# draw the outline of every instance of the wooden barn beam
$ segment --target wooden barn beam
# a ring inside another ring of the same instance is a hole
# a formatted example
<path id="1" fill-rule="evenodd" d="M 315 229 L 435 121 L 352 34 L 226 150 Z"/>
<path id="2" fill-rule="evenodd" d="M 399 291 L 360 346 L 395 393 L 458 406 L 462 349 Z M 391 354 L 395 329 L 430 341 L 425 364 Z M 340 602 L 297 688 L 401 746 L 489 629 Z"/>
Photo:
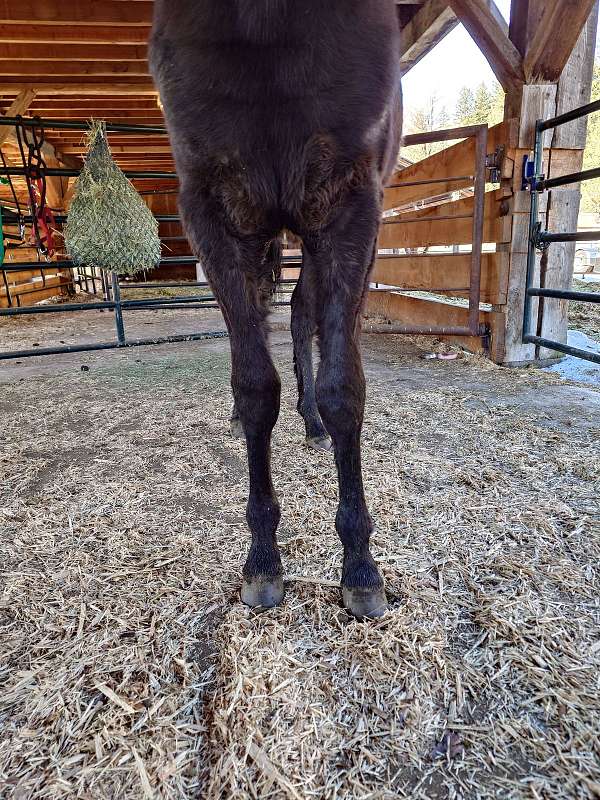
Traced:
<path id="1" fill-rule="evenodd" d="M 105 45 L 146 45 L 150 29 L 149 25 L 142 27 L 130 25 L 89 25 L 79 24 L 75 25 L 61 24 L 56 26 L 39 24 L 10 23 L 0 25 L 0 43 L 12 43 L 36 44 L 47 43 L 57 45 L 70 43 L 82 45 L 86 44 Z"/>
<path id="2" fill-rule="evenodd" d="M 29 88 L 21 91 L 5 112 L 4 116 L 13 117 L 26 114 L 35 98 L 36 94 L 35 89 Z M 11 137 L 11 135 L 14 131 L 13 127 L 3 126 L 0 129 L 0 147 Z"/>
<path id="3" fill-rule="evenodd" d="M 510 14 L 509 37 L 524 59 L 529 40 L 530 21 L 530 0 L 512 0 Z"/>
<path id="4" fill-rule="evenodd" d="M 73 43 L 65 44 L 41 43 L 3 43 L 0 49 L 0 61 L 66 61 L 145 62 L 147 55 L 147 48 L 141 45 L 77 44 Z"/>
<path id="5" fill-rule="evenodd" d="M 78 97 L 84 94 L 89 96 L 116 95 L 145 95 L 158 96 L 157 88 L 149 81 L 135 83 L 127 82 L 120 83 L 114 79 L 109 83 L 105 81 L 93 82 L 83 82 L 80 78 L 74 81 L 58 81 L 52 76 L 44 80 L 32 81 L 9 81 L 5 79 L 0 81 L 0 95 L 15 95 L 24 89 L 35 86 L 39 96 L 73 95 Z"/>
<path id="6" fill-rule="evenodd" d="M 155 145 L 144 143 L 111 144 L 111 150 L 114 156 L 122 155 L 126 157 L 130 154 L 134 154 L 163 155 L 172 159 L 172 152 L 169 145 Z M 66 155 L 77 155 L 82 156 L 86 150 L 86 144 L 69 144 L 61 145 L 61 152 Z"/>
<path id="7" fill-rule="evenodd" d="M 429 52 L 452 30 L 458 25 L 458 19 L 445 0 L 428 0 L 401 30 L 401 64 L 402 72 L 405 73 L 409 70 Z"/>
<path id="8" fill-rule="evenodd" d="M 114 99 L 94 98 L 93 97 L 77 99 L 59 97 L 51 99 L 47 98 L 37 99 L 32 106 L 36 113 L 42 111 L 47 115 L 58 111 L 71 112 L 88 109 L 106 110 L 124 112 L 140 112 L 144 113 L 161 112 L 152 98 L 143 99 L 143 97 L 131 99 L 128 103 L 124 97 L 118 101 Z M 0 104 L 7 106 L 9 101 L 0 99 Z"/>
<path id="9" fill-rule="evenodd" d="M 449 0 L 450 5 L 457 16 L 474 40 L 487 59 L 496 76 L 506 91 L 522 85 L 524 81 L 524 74 L 522 57 L 515 45 L 510 41 L 508 34 L 508 27 L 493 0 Z"/>
<path id="10" fill-rule="evenodd" d="M 583 28 L 590 15 L 596 0 L 546 0 L 540 21 L 525 55 L 524 70 L 528 83 L 554 82 L 558 80 L 574 49 Z"/>
<path id="11" fill-rule="evenodd" d="M 10 0 L 1 0 L 0 5 L 0 24 L 17 23 L 58 26 L 63 25 L 88 25 L 92 24 L 109 25 L 124 25 L 147 26 L 152 24 L 152 9 L 153 3 L 148 0 L 137 0 L 133 2 L 123 2 L 119 0 L 71 0 L 67 3 L 62 0 Z"/>
<path id="12" fill-rule="evenodd" d="M 594 57 L 597 35 L 597 11 L 593 10 L 582 31 L 558 83 L 556 113 L 562 114 L 590 101 L 593 76 Z M 582 119 L 573 123 L 561 126 L 554 131 L 548 169 L 550 176 L 580 171 L 583 167 L 584 151 L 587 139 L 587 119 Z M 581 197 L 579 185 L 552 189 L 546 209 L 546 228 L 551 231 L 577 230 Z M 576 248 L 575 242 L 551 247 L 540 265 L 540 286 L 549 289 L 562 289 L 571 287 Z M 566 301 L 553 301 L 541 298 L 539 315 L 540 335 L 563 343 L 567 342 L 570 304 Z M 556 352 L 540 348 L 538 356 L 542 359 L 556 357 Z"/>
<path id="13" fill-rule="evenodd" d="M 83 79 L 88 76 L 99 76 L 109 78 L 121 76 L 148 77 L 148 67 L 146 61 L 121 62 L 87 61 L 0 61 L 0 71 L 4 77 L 24 78 L 28 76 L 39 78 L 44 76 L 61 77 L 72 77 Z M 32 82 L 37 84 L 37 80 Z"/>
<path id="14" fill-rule="evenodd" d="M 508 93 L 504 115 L 518 119 L 519 130 L 513 159 L 516 165 L 533 149 L 536 120 L 550 118 L 588 102 L 590 94 L 596 37 L 597 14 L 591 2 L 592 12 L 557 84 L 555 73 L 548 72 L 541 81 L 533 82 L 530 64 L 525 68 L 529 83 Z M 504 308 L 506 317 L 505 356 L 506 363 L 516 364 L 556 356 L 555 352 L 522 343 L 523 311 L 529 241 L 530 194 L 522 189 L 520 169 L 515 169 L 509 210 L 512 217 L 512 237 L 509 249 L 510 264 L 507 302 Z M 518 50 L 525 54 L 525 60 L 532 58 L 532 48 L 539 52 L 541 36 L 546 37 L 549 49 L 554 49 L 553 36 L 558 40 L 564 34 L 570 38 L 574 30 L 572 16 L 560 23 L 556 15 L 558 0 L 512 0 L 510 36 Z M 551 174 L 557 169 L 563 174 L 581 169 L 585 136 L 585 122 L 578 121 L 549 132 L 543 138 L 547 156 L 544 169 Z M 534 281 L 546 288 L 568 288 L 572 277 L 574 247 L 568 245 L 553 245 L 542 259 L 538 254 L 534 269 Z M 579 190 L 576 186 L 552 190 L 541 213 L 544 224 L 552 231 L 576 229 L 579 204 Z M 566 341 L 567 327 L 566 302 L 538 300 L 533 303 L 533 312 L 542 331 L 555 340 Z M 554 19 L 557 27 L 547 39 L 549 19 Z M 578 0 L 571 6 L 580 8 L 586 0 Z M 565 46 L 564 39 L 556 44 L 557 52 Z"/>
<path id="15" fill-rule="evenodd" d="M 90 98 L 74 101 L 64 100 L 60 103 L 60 98 L 56 98 L 54 101 L 41 99 L 33 103 L 31 111 L 42 116 L 50 116 L 56 113 L 61 112 L 76 114 L 94 110 L 102 112 L 123 113 L 130 113 L 143 114 L 156 112 L 157 116 L 161 113 L 157 105 L 149 97 L 147 102 L 141 102 L 137 100 L 126 101 L 122 100 L 118 102 L 114 100 L 107 101 L 102 98 L 96 99 Z M 5 100 L 0 103 L 7 105 Z"/>

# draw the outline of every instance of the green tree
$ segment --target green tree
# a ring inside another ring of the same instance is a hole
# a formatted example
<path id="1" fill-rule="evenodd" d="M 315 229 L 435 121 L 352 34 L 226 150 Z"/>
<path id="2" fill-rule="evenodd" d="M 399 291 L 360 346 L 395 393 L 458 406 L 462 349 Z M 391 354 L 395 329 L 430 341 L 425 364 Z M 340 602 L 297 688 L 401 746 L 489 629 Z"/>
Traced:
<path id="1" fill-rule="evenodd" d="M 472 91 L 469 87 L 465 86 L 460 89 L 457 103 L 454 114 L 455 123 L 459 126 L 467 126 L 473 124 L 475 105 L 475 98 Z"/>
<path id="2" fill-rule="evenodd" d="M 491 126 L 498 124 L 504 120 L 504 113 L 505 101 L 506 97 L 502 86 L 497 82 L 494 87 L 491 106 L 490 116 L 487 123 Z"/>
<path id="3" fill-rule="evenodd" d="M 584 154 L 584 169 L 589 169 L 600 166 L 600 113 L 596 112 L 588 118 L 588 128 L 586 148 Z M 582 199 L 582 211 L 600 214 L 600 178 L 581 183 Z M 592 87 L 592 100 L 600 100 L 600 61 L 595 62 Z"/>
<path id="4" fill-rule="evenodd" d="M 504 116 L 504 106 L 505 96 L 501 86 L 496 82 L 489 88 L 483 81 L 477 88 L 475 92 L 467 86 L 461 87 L 454 112 L 454 120 L 457 125 L 464 126 L 487 123 L 491 126 L 500 123 Z"/>
<path id="5" fill-rule="evenodd" d="M 445 106 L 440 104 L 436 95 L 431 95 L 423 105 L 415 109 L 410 116 L 406 128 L 406 133 L 421 133 L 443 129 L 449 127 L 450 119 Z M 413 161 L 421 160 L 441 150 L 447 143 L 438 142 L 429 144 L 415 145 L 402 148 L 401 155 Z"/>
<path id="6" fill-rule="evenodd" d="M 474 124 L 487 124 L 491 116 L 493 101 L 493 95 L 488 88 L 485 83 L 482 82 L 477 88 L 475 93 L 474 110 Z"/>

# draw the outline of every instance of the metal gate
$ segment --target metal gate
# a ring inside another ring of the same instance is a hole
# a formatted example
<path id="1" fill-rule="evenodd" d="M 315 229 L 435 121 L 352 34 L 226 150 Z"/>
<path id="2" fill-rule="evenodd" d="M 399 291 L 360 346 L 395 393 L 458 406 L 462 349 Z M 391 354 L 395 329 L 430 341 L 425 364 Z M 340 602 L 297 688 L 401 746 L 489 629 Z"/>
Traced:
<path id="1" fill-rule="evenodd" d="M 554 243 L 593 241 L 600 241 L 600 232 L 583 232 L 553 233 L 543 229 L 539 219 L 539 198 L 542 193 L 552 189 L 594 179 L 600 177 L 600 167 L 568 174 L 557 178 L 548 178 L 543 174 L 544 134 L 547 131 L 589 115 L 600 110 L 600 101 L 596 101 L 570 112 L 548 120 L 538 120 L 536 124 L 534 158 L 525 162 L 524 185 L 531 193 L 530 225 L 522 341 L 557 351 L 596 363 L 600 363 L 600 355 L 537 335 L 533 311 L 533 298 L 537 297 L 594 303 L 600 303 L 600 293 L 584 292 L 556 289 L 549 289 L 534 285 L 537 251 L 543 252 Z"/>
<path id="2" fill-rule="evenodd" d="M 408 135 L 403 136 L 403 146 L 439 143 L 449 143 L 474 140 L 474 162 L 470 168 L 470 175 L 452 174 L 407 181 L 402 179 L 402 172 L 396 174 L 395 182 L 386 187 L 386 192 L 411 187 L 420 187 L 434 195 L 437 185 L 472 186 L 473 204 L 472 211 L 457 214 L 449 212 L 438 214 L 436 222 L 447 221 L 451 223 L 465 221 L 471 226 L 471 246 L 468 285 L 457 287 L 456 292 L 466 293 L 468 297 L 468 317 L 465 324 L 459 325 L 450 322 L 443 324 L 400 324 L 370 325 L 366 330 L 376 333 L 415 334 L 449 336 L 486 337 L 488 330 L 480 321 L 482 254 L 484 238 L 484 218 L 486 179 L 490 167 L 487 159 L 488 136 L 488 125 L 484 124 Z M 411 213 L 394 213 L 393 208 L 390 216 L 384 215 L 380 245 L 387 232 L 407 227 L 420 219 Z M 417 264 L 423 257 L 418 254 L 413 253 L 402 255 L 386 255 L 387 260 L 394 259 L 401 270 L 401 265 L 409 260 Z M 397 285 L 395 291 L 411 291 L 410 287 Z M 426 290 L 433 293 L 441 291 L 434 285 Z"/>

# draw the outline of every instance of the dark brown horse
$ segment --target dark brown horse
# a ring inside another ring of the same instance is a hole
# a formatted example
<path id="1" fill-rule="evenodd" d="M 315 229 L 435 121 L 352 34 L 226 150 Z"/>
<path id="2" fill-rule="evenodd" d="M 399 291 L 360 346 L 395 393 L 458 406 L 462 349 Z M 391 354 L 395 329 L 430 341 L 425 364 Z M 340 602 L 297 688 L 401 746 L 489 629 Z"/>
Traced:
<path id="1" fill-rule="evenodd" d="M 333 441 L 339 480 L 339 504 L 335 525 L 344 547 L 342 582 L 344 605 L 356 616 L 378 616 L 386 607 L 383 581 L 368 548 L 373 525 L 365 503 L 361 470 L 360 442 L 365 400 L 365 383 L 359 348 L 360 314 L 375 253 L 381 210 L 382 187 L 394 165 L 399 146 L 401 115 L 399 60 L 399 28 L 394 0 L 156 0 L 154 28 L 150 48 L 151 67 L 163 102 L 180 181 L 180 206 L 185 228 L 225 317 L 231 342 L 234 413 L 246 436 L 250 483 L 247 518 L 253 539 L 243 571 L 242 601 L 252 606 L 274 606 L 283 599 L 283 572 L 275 534 L 281 513 L 270 475 L 270 442 L 280 405 L 280 379 L 269 354 L 266 320 L 271 289 L 279 271 L 281 232 L 288 229 L 303 240 L 303 269 L 292 302 L 292 329 L 299 394 L 299 410 L 305 420 L 307 439 L 313 446 L 328 449 Z M 317 333 L 320 349 L 320 365 L 315 383 L 312 366 L 312 338 Z"/>

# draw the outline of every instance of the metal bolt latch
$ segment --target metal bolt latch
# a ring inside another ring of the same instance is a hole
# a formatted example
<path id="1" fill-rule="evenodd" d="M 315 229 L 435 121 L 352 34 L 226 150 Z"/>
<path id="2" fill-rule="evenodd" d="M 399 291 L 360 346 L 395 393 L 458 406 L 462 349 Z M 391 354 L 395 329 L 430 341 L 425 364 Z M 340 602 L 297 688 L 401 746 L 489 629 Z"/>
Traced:
<path id="1" fill-rule="evenodd" d="M 505 155 L 505 146 L 498 146 L 494 152 L 486 156 L 486 168 L 489 172 L 489 182 L 494 183 L 500 183 L 502 176 L 502 168 Z"/>

